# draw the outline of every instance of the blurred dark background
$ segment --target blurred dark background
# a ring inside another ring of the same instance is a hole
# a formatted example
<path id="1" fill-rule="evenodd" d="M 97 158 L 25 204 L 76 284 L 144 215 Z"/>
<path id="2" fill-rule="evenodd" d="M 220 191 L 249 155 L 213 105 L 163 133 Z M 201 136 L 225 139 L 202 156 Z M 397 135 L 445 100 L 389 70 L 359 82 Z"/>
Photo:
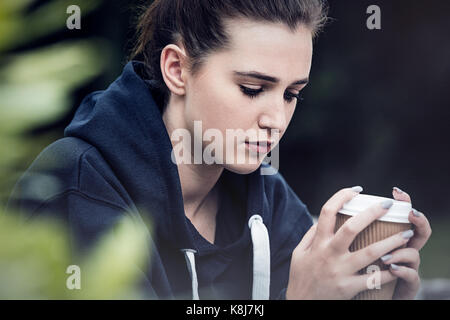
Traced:
<path id="1" fill-rule="evenodd" d="M 450 97 L 447 93 L 450 88 L 450 18 L 450 1 L 361 1 L 330 2 L 330 15 L 334 20 L 320 37 L 316 45 L 310 83 L 305 91 L 305 99 L 301 111 L 296 113 L 283 145 L 280 169 L 294 188 L 309 204 L 313 212 L 318 212 L 322 203 L 336 190 L 345 186 L 362 185 L 367 193 L 390 196 L 392 187 L 397 186 L 409 193 L 413 200 L 413 205 L 431 217 L 442 218 L 447 216 L 450 208 L 447 199 L 450 194 L 450 150 L 449 146 L 450 130 Z M 382 30 L 370 30 L 366 28 L 366 7 L 376 3 L 381 7 Z"/>
<path id="2" fill-rule="evenodd" d="M 304 100 L 298 107 L 290 126 L 280 145 L 280 171 L 290 185 L 315 216 L 323 204 L 339 189 L 356 185 L 364 186 L 364 193 L 392 197 L 392 187 L 396 186 L 409 193 L 415 208 L 424 213 L 431 223 L 433 236 L 423 250 L 421 275 L 425 278 L 450 278 L 450 250 L 446 248 L 450 241 L 450 182 L 450 150 L 449 146 L 450 128 L 450 36 L 450 2 L 445 0 L 412 0 L 382 1 L 347 0 L 329 2 L 331 21 L 316 41 L 310 81 L 303 94 Z M 82 99 L 90 92 L 106 88 L 121 72 L 133 40 L 137 5 L 149 3 L 145 1 L 59 1 L 5 0 L 0 7 L 0 52 L 0 116 L 2 151 L 0 158 L 1 200 L 5 201 L 15 181 L 45 146 L 60 137 Z M 65 25 L 68 15 L 65 9 L 71 4 L 79 5 L 82 13 L 81 30 L 68 30 Z M 370 30 L 366 27 L 367 7 L 374 4 L 381 8 L 381 30 Z M 37 121 L 38 108 L 42 108 L 50 115 Z M 57 97 L 42 94 L 45 90 L 63 92 Z M 41 87 L 46 77 L 56 86 Z M 18 128 L 8 125 L 18 121 L 23 124 Z M 17 104 L 17 96 L 24 99 L 22 105 Z M 42 103 L 31 109 L 30 104 L 37 104 L 40 98 Z M 43 19 L 49 25 L 42 30 Z M 55 68 L 51 74 L 44 67 Z M 32 64 L 34 73 L 26 69 Z M 58 109 L 47 110 L 50 104 Z"/>

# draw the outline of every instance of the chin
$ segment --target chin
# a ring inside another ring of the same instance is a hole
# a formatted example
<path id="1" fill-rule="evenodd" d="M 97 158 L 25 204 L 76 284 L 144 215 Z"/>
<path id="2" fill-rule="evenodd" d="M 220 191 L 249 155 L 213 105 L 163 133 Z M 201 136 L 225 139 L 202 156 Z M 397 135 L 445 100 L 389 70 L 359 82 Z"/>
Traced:
<path id="1" fill-rule="evenodd" d="M 223 166 L 224 168 L 234 173 L 241 174 L 249 174 L 255 171 L 260 167 L 261 163 L 262 162 L 257 162 L 259 163 L 251 164 L 231 164 L 233 165 L 225 164 Z"/>

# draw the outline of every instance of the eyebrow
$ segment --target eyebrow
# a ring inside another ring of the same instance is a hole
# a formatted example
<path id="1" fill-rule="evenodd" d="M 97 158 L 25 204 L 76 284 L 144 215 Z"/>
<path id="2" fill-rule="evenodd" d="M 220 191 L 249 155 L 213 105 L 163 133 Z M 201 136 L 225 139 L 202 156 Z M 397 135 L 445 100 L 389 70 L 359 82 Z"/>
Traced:
<path id="1" fill-rule="evenodd" d="M 271 76 L 255 71 L 245 72 L 233 71 L 233 74 L 240 76 L 250 77 L 275 83 L 279 83 L 281 81 L 278 78 Z M 308 77 L 300 80 L 295 81 L 290 85 L 298 85 L 307 84 L 309 81 Z"/>

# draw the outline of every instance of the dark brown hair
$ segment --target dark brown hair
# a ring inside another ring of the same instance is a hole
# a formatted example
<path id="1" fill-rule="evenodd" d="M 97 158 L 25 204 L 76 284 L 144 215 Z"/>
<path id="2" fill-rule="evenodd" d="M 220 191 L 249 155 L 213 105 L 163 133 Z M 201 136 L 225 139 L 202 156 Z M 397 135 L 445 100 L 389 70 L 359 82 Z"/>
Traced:
<path id="1" fill-rule="evenodd" d="M 144 61 L 146 68 L 146 77 L 153 80 L 159 89 L 162 98 L 163 108 L 167 104 L 170 93 L 164 82 L 160 68 L 160 58 L 162 50 L 169 44 L 180 42 L 184 47 L 188 56 L 190 72 L 194 75 L 198 72 L 207 56 L 212 52 L 227 48 L 230 40 L 226 32 L 224 19 L 247 18 L 256 21 L 281 22 L 287 25 L 291 30 L 295 30 L 298 24 L 304 24 L 311 32 L 314 39 L 327 20 L 327 6 L 323 0 L 154 0 L 151 5 L 143 9 L 137 24 L 137 39 L 129 59 Z"/>

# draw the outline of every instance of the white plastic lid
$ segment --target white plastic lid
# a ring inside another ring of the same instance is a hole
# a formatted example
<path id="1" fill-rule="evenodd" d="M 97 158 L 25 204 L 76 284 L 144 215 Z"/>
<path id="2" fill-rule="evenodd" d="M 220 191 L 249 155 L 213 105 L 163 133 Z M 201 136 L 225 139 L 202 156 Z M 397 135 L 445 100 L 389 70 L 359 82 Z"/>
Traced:
<path id="1" fill-rule="evenodd" d="M 387 200 L 392 200 L 393 204 L 386 214 L 379 218 L 378 220 L 383 221 L 401 223 L 411 223 L 408 219 L 409 212 L 413 209 L 411 203 L 403 201 L 399 201 L 388 198 L 370 195 L 360 194 L 355 196 L 352 200 L 344 204 L 343 208 L 338 212 L 344 214 L 354 216 L 372 206 Z"/>

